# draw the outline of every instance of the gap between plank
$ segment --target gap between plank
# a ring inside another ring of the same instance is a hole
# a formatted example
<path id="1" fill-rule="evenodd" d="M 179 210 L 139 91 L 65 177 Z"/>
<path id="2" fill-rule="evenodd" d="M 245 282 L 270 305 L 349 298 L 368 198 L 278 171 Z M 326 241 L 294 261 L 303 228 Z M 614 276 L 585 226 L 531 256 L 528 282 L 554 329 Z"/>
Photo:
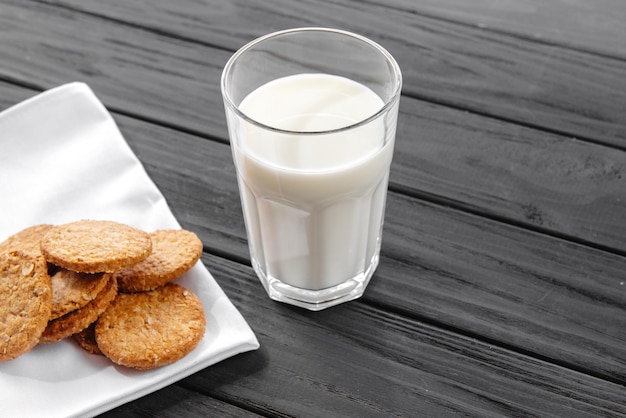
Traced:
<path id="1" fill-rule="evenodd" d="M 621 386 L 624 386 L 625 382 L 606 373 L 599 373 L 593 370 L 555 358 L 513 345 L 503 341 L 465 330 L 429 317 L 424 316 L 390 305 L 380 302 L 370 300 L 365 297 L 359 300 L 376 309 L 383 311 L 387 313 L 391 313 L 423 323 L 438 329 L 442 329 L 451 333 L 473 339 L 485 344 L 495 346 L 520 355 L 558 366 L 589 376 Z"/>
<path id="2" fill-rule="evenodd" d="M 488 220 L 533 232 L 554 238 L 622 257 L 626 257 L 626 251 L 618 249 L 546 228 L 537 225 L 490 212 L 484 209 L 449 198 L 416 189 L 406 186 L 390 182 L 388 189 L 392 192 L 407 196 L 442 207 L 469 214 Z"/>
<path id="3" fill-rule="evenodd" d="M 541 125 L 518 120 L 508 117 L 465 107 L 460 106 L 454 103 L 420 94 L 410 91 L 403 90 L 402 96 L 427 103 L 456 110 L 483 117 L 489 119 L 523 127 L 572 139 L 612 149 L 616 149 L 622 151 L 626 151 L 626 145 L 622 146 L 606 142 L 590 137 L 577 135 L 570 132 L 557 129 Z"/>

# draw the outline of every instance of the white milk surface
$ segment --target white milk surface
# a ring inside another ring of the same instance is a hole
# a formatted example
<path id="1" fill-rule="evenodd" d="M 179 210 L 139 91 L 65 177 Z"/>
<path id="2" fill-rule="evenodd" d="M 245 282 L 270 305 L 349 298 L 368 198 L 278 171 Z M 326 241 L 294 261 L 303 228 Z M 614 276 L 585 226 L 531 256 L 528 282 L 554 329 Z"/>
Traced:
<path id="1" fill-rule="evenodd" d="M 377 265 L 389 167 L 392 157 L 394 132 L 390 132 L 386 143 L 383 121 L 379 118 L 362 126 L 344 131 L 312 134 L 298 134 L 267 129 L 245 122 L 235 134 L 237 145 L 234 150 L 242 193 L 242 201 L 253 262 L 267 279 L 280 281 L 295 287 L 316 290 L 332 287 L 347 281 L 368 279 Z M 329 131 L 352 125 L 375 114 L 384 104 L 380 97 L 363 85 L 345 78 L 323 74 L 303 74 L 275 80 L 256 89 L 243 100 L 239 108 L 246 116 L 265 125 L 285 131 L 308 132 Z"/>

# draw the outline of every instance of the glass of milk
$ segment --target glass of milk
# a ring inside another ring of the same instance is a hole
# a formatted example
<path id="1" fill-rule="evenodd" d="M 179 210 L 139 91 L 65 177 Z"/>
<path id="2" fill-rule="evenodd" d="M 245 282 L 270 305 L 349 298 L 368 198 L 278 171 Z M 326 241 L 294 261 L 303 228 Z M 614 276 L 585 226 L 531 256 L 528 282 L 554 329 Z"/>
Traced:
<path id="1" fill-rule="evenodd" d="M 401 72 L 395 60 L 385 49 L 363 36 L 339 30 L 320 28 L 298 28 L 270 34 L 249 43 L 236 52 L 226 65 L 222 76 L 221 85 L 252 263 L 254 269 L 270 298 L 312 310 L 319 310 L 360 297 L 378 265 L 390 164 L 392 160 L 401 87 Z"/>

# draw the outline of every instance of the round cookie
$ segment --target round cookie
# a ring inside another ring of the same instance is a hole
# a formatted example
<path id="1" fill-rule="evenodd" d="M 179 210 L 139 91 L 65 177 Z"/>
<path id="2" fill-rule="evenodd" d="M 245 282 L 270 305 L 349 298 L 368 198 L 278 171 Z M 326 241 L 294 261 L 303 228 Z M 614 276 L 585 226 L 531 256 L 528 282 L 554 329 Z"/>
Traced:
<path id="1" fill-rule="evenodd" d="M 147 258 L 151 251 L 152 247 L 149 235 L 145 232 L 130 226 L 111 221 L 89 220 L 83 220 L 62 225 L 54 226 L 46 235 L 41 243 L 41 250 L 49 263 L 74 271 L 86 273 L 114 272 L 131 266 Z"/>
<path id="2" fill-rule="evenodd" d="M 95 298 L 82 308 L 73 311 L 59 318 L 49 321 L 42 334 L 39 342 L 44 344 L 57 342 L 67 337 L 69 337 L 83 330 L 98 319 L 98 318 L 107 308 L 117 295 L 117 282 L 111 276 L 107 283 L 100 293 Z"/>
<path id="3" fill-rule="evenodd" d="M 22 230 L 11 236 L 1 243 L 0 244 L 0 252 L 17 250 L 18 251 L 36 256 L 41 254 L 40 244 L 45 234 L 54 226 L 49 224 L 40 224 Z"/>
<path id="4" fill-rule="evenodd" d="M 0 315 L 0 361 L 11 360 L 27 352 L 36 345 L 46 326 L 50 315 L 52 302 L 52 293 L 50 279 L 47 272 L 47 264 L 41 255 L 35 257 L 18 251 L 0 253 Z"/>
<path id="5" fill-rule="evenodd" d="M 65 269 L 60 269 L 51 276 L 52 290 L 52 310 L 50 319 L 56 319 L 70 312 L 83 307 L 96 297 L 108 282 L 111 275 L 108 273 L 98 273 L 94 274 L 80 273 Z"/>
<path id="6" fill-rule="evenodd" d="M 152 244 L 152 252 L 147 259 L 129 268 L 117 272 L 116 277 L 121 292 L 138 292 L 152 290 L 164 285 L 178 278 L 191 269 L 202 255 L 203 247 L 202 242 L 194 232 L 182 230 L 160 230 L 150 233 Z"/>
<path id="7" fill-rule="evenodd" d="M 195 348 L 204 336 L 206 320 L 200 300 L 193 292 L 175 283 L 169 283 L 152 291 L 137 293 L 120 293 L 109 307 L 99 318 L 95 330 L 97 344 L 103 354 L 117 364 L 143 370 L 151 369 L 175 362 L 185 356 Z"/>

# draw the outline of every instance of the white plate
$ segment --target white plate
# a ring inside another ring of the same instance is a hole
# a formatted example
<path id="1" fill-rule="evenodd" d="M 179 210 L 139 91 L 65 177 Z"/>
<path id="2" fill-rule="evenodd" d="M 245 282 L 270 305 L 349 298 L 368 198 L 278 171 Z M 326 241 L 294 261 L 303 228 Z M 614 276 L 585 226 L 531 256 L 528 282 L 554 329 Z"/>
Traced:
<path id="1" fill-rule="evenodd" d="M 157 229 L 179 227 L 165 200 L 125 141 L 109 113 L 85 83 L 71 83 L 45 92 L 0 113 L 0 241 L 23 228 L 40 223 L 58 224 L 80 219 L 107 219 L 125 223 L 149 231 Z M 0 417 L 45 417 L 93 416 L 159 389 L 233 355 L 258 348 L 258 341 L 250 328 L 202 263 L 198 264 L 178 282 L 194 291 L 202 301 L 207 318 L 206 336 L 194 351 L 174 364 L 148 371 L 137 371 L 115 365 L 104 357 L 87 354 L 70 340 L 48 345 L 39 345 L 29 352 L 12 361 L 0 363 Z"/>

